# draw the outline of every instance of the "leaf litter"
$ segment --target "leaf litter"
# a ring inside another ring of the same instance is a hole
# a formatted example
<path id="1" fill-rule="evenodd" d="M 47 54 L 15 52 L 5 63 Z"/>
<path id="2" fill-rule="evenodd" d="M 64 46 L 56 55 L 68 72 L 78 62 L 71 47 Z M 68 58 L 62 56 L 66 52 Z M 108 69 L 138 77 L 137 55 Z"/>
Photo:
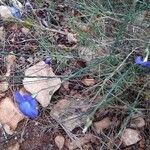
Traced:
<path id="1" fill-rule="evenodd" d="M 82 132 L 87 116 L 102 97 L 96 97 L 93 101 L 93 96 L 91 92 L 84 90 L 92 87 L 96 84 L 99 83 L 95 77 L 95 75 L 89 77 L 86 73 L 81 77 L 73 79 L 75 82 L 71 79 L 65 83 L 64 83 L 59 75 L 63 75 L 71 70 L 72 71 L 86 68 L 90 62 L 99 57 L 104 57 L 109 55 L 104 48 L 93 49 L 86 46 L 78 46 L 79 42 L 78 35 L 74 29 L 72 29 L 65 24 L 65 19 L 67 19 L 68 15 L 81 17 L 81 12 L 76 8 L 69 7 L 70 5 L 59 2 L 56 5 L 56 12 L 51 12 L 50 18 L 48 18 L 49 14 L 47 7 L 49 7 L 50 2 L 43 2 L 37 10 L 31 9 L 38 6 L 32 2 L 27 5 L 31 8 L 27 11 L 25 13 L 21 1 L 13 0 L 10 3 L 18 9 L 13 9 L 9 6 L 5 6 L 3 2 L 0 8 L 0 14 L 4 22 L 0 28 L 0 43 L 6 42 L 5 51 L 7 54 L 5 58 L 6 65 L 1 76 L 0 86 L 1 86 L 0 90 L 2 97 L 0 95 L 0 122 L 6 133 L 16 136 L 19 139 L 23 137 L 25 142 L 16 143 L 13 138 L 2 140 L 9 143 L 1 142 L 0 148 L 4 148 L 7 144 L 7 149 L 25 149 L 29 148 L 34 149 L 58 149 L 86 149 L 86 146 L 93 149 L 106 148 L 110 143 L 106 136 L 113 136 L 115 142 L 112 145 L 118 144 L 122 142 L 121 147 L 131 146 L 131 149 L 144 141 L 141 132 L 137 128 L 143 129 L 146 125 L 145 120 L 141 117 L 133 117 L 128 125 L 135 129 L 126 128 L 123 132 L 119 139 L 115 139 L 115 132 L 120 128 L 122 119 L 126 118 L 127 112 L 124 107 L 116 113 L 114 109 L 103 110 L 99 113 L 98 111 L 92 119 L 93 124 L 91 124 L 84 135 Z M 31 96 L 37 100 L 40 112 L 35 120 L 30 120 L 24 125 L 25 120 L 28 120 L 21 112 L 13 99 L 12 91 L 20 90 L 21 88 L 25 88 L 25 91 Z M 36 33 L 43 33 L 49 41 L 51 38 L 50 43 L 57 47 L 59 51 L 71 51 L 71 53 L 75 53 L 75 60 L 66 62 L 71 66 L 69 66 L 59 69 L 59 62 L 52 51 L 50 54 L 51 49 L 45 49 L 38 43 L 41 39 Z M 82 32 L 86 33 L 91 31 L 91 27 L 84 21 L 80 21 L 84 18 L 75 22 L 75 26 Z M 7 18 L 17 19 L 21 19 L 23 24 L 12 22 L 7 22 Z M 45 33 L 40 30 L 36 31 L 34 29 L 34 22 L 47 31 Z M 47 65 L 43 60 L 48 56 L 49 57 L 52 52 L 52 62 Z M 33 13 L 34 19 L 29 20 L 25 17 Z M 42 50 L 44 54 L 38 52 Z M 0 48 L 4 47 L 1 43 Z M 50 33 L 52 37 L 48 37 Z M 64 13 L 69 13 L 65 16 Z M 0 58 L 4 59 L 1 55 Z M 126 114 L 122 113 L 123 110 Z M 112 120 L 117 120 L 116 122 Z"/>

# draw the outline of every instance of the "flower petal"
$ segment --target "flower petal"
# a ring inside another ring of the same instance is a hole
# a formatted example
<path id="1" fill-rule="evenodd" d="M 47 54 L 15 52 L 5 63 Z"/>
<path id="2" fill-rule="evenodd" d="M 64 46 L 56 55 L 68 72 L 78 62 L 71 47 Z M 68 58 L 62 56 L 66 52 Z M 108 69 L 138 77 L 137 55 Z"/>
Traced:
<path id="1" fill-rule="evenodd" d="M 38 109 L 37 111 L 36 107 L 32 107 L 32 104 L 31 106 L 29 102 L 24 102 L 22 103 L 18 106 L 21 112 L 26 116 L 32 119 L 36 118 L 38 115 Z"/>
<path id="2" fill-rule="evenodd" d="M 141 56 L 137 56 L 135 59 L 135 63 L 138 64 L 138 65 L 143 63 L 142 57 Z"/>
<path id="3" fill-rule="evenodd" d="M 140 65 L 144 67 L 150 68 L 150 61 L 146 61 L 148 62 L 144 62 Z"/>
<path id="4" fill-rule="evenodd" d="M 20 111 L 26 116 L 32 119 L 36 118 L 38 115 L 37 103 L 36 101 L 31 95 L 27 94 L 23 95 L 23 96 L 17 91 L 15 92 L 14 93 L 14 98 L 17 104 Z"/>
<path id="5" fill-rule="evenodd" d="M 20 10 L 14 7 L 10 7 L 11 14 L 16 18 L 19 19 L 21 18 L 21 14 Z"/>
<path id="6" fill-rule="evenodd" d="M 19 104 L 23 102 L 24 100 L 24 99 L 21 94 L 17 91 L 13 93 L 14 98 L 17 104 Z"/>

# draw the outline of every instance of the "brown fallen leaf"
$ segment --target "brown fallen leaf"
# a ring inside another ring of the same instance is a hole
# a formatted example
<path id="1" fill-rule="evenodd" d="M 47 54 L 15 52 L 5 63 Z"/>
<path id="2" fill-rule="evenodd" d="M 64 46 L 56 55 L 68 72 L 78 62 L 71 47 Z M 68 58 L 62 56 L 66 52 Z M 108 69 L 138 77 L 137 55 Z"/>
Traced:
<path id="1" fill-rule="evenodd" d="M 78 138 L 78 140 L 74 141 L 66 140 L 65 144 L 66 146 L 69 150 L 73 150 L 86 144 L 90 142 L 94 143 L 96 139 L 93 134 L 85 134 L 85 136 L 83 137 Z"/>
<path id="2" fill-rule="evenodd" d="M 129 146 L 135 144 L 141 140 L 142 138 L 140 135 L 139 131 L 128 128 L 127 129 L 126 128 L 122 134 L 121 139 L 121 140 L 125 146 Z"/>
<path id="3" fill-rule="evenodd" d="M 5 36 L 4 27 L 0 27 L 0 41 L 2 41 L 3 42 L 5 38 Z"/>
<path id="4" fill-rule="evenodd" d="M 64 137 L 60 135 L 59 135 L 55 137 L 55 143 L 59 149 L 60 150 L 63 148 L 65 141 Z"/>
<path id="5" fill-rule="evenodd" d="M 25 76 L 26 76 L 23 81 L 24 88 L 33 95 L 36 95 L 36 98 L 39 103 L 44 107 L 47 107 L 49 105 L 51 98 L 55 92 L 56 91 L 60 88 L 61 82 L 60 78 L 56 77 L 56 75 L 54 73 L 52 68 L 43 61 L 42 61 L 25 70 Z"/>
<path id="6" fill-rule="evenodd" d="M 76 22 L 75 24 L 79 30 L 80 30 L 84 32 L 89 32 L 90 30 L 90 28 L 87 24 L 83 23 L 78 23 Z"/>
<path id="7" fill-rule="evenodd" d="M 100 121 L 94 123 L 94 126 L 98 134 L 102 132 L 102 130 L 106 129 L 111 125 L 111 121 L 110 121 L 109 117 L 107 117 L 105 118 Z"/>
<path id="8" fill-rule="evenodd" d="M 3 81 L 1 82 L 0 83 L 0 93 L 2 93 L 8 90 L 9 85 L 7 81 Z"/>
<path id="9" fill-rule="evenodd" d="M 5 20 L 10 18 L 14 18 L 14 17 L 11 12 L 10 9 L 10 7 L 8 6 L 1 5 L 0 8 L 0 17 Z"/>
<path id="10" fill-rule="evenodd" d="M 144 125 L 145 127 L 145 121 L 142 117 L 138 116 L 140 117 L 133 118 L 130 123 L 130 126 L 134 128 L 138 127 L 139 128 L 143 127 Z"/>
<path id="11" fill-rule="evenodd" d="M 63 127 L 69 131 L 71 131 L 78 126 L 82 125 L 81 124 L 81 120 L 79 119 L 77 114 L 70 113 L 68 110 L 72 109 L 71 108 L 70 106 L 71 102 L 65 99 L 61 99 L 63 100 L 59 100 L 57 104 L 55 104 L 50 113 L 51 117 L 57 121 L 62 123 Z"/>
<path id="12" fill-rule="evenodd" d="M 7 150 L 19 150 L 20 146 L 18 142 L 17 143 L 9 147 Z"/>
<path id="13" fill-rule="evenodd" d="M 30 30 L 28 28 L 24 27 L 20 30 L 26 35 L 28 34 Z"/>
<path id="14" fill-rule="evenodd" d="M 95 79 L 91 79 L 85 78 L 84 80 L 83 78 L 81 82 L 85 85 L 88 86 L 92 86 L 96 83 Z"/>
<path id="15" fill-rule="evenodd" d="M 67 37 L 69 43 L 77 43 L 76 35 L 72 33 L 69 33 L 68 32 Z"/>
<path id="16" fill-rule="evenodd" d="M 13 102 L 10 98 L 6 97 L 6 98 L 0 101 L 0 123 L 5 127 L 3 128 L 7 130 L 5 130 L 8 134 L 13 133 L 13 132 L 16 128 L 18 124 L 24 117 L 20 112 Z"/>
<path id="17" fill-rule="evenodd" d="M 66 81 L 62 84 L 65 90 L 68 91 L 70 90 L 69 87 L 70 82 L 68 81 Z"/>
<path id="18" fill-rule="evenodd" d="M 16 59 L 16 57 L 13 53 L 12 51 L 10 54 L 5 57 L 6 64 L 7 68 L 7 71 L 6 76 L 10 76 L 11 69 L 14 65 L 14 63 Z"/>

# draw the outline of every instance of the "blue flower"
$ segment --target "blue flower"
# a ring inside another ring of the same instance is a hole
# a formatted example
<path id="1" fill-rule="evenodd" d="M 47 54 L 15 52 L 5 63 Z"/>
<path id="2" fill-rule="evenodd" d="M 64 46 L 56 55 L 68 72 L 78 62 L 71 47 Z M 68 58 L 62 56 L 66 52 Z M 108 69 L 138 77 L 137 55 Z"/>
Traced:
<path id="1" fill-rule="evenodd" d="M 45 64 L 51 65 L 52 63 L 52 61 L 50 57 L 44 59 Z"/>
<path id="2" fill-rule="evenodd" d="M 20 11 L 20 10 L 15 7 L 10 7 L 11 14 L 15 17 L 15 18 L 20 19 L 22 15 Z"/>
<path id="3" fill-rule="evenodd" d="M 150 61 L 144 59 L 143 60 L 141 56 L 137 56 L 135 59 L 135 64 L 140 65 L 143 67 L 145 67 L 150 68 Z"/>
<path id="4" fill-rule="evenodd" d="M 37 102 L 33 97 L 26 93 L 25 95 L 22 95 L 17 91 L 13 93 L 15 101 L 16 102 L 20 111 L 26 116 L 32 119 L 36 118 L 38 115 Z"/>

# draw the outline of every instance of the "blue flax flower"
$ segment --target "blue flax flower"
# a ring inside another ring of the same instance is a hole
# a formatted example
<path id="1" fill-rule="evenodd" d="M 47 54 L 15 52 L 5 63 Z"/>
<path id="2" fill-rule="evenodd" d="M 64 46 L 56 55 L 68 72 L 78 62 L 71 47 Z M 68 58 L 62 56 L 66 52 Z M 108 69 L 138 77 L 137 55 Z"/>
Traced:
<path id="1" fill-rule="evenodd" d="M 137 56 L 135 60 L 135 63 L 138 65 L 142 65 L 140 66 L 150 68 L 150 61 L 148 61 L 148 59 L 150 52 L 148 46 L 145 50 L 146 55 L 144 59 L 143 60 L 141 56 Z"/>
<path id="2" fill-rule="evenodd" d="M 138 65 L 142 65 L 140 66 L 150 68 L 150 61 L 147 60 L 147 62 L 144 58 L 144 61 L 141 56 L 137 56 L 135 60 L 135 63 Z"/>
<path id="3" fill-rule="evenodd" d="M 10 7 L 11 14 L 17 19 L 20 19 L 22 15 L 20 11 L 20 10 L 15 7 Z"/>
<path id="4" fill-rule="evenodd" d="M 25 95 L 21 95 L 17 90 L 15 93 L 14 91 L 14 97 L 15 101 L 17 104 L 19 109 L 23 114 L 29 118 L 33 119 L 37 117 L 38 115 L 37 103 L 35 99 L 30 95 L 26 93 Z"/>
<path id="5" fill-rule="evenodd" d="M 52 61 L 50 57 L 48 57 L 44 59 L 45 64 L 51 65 L 52 63 Z"/>

